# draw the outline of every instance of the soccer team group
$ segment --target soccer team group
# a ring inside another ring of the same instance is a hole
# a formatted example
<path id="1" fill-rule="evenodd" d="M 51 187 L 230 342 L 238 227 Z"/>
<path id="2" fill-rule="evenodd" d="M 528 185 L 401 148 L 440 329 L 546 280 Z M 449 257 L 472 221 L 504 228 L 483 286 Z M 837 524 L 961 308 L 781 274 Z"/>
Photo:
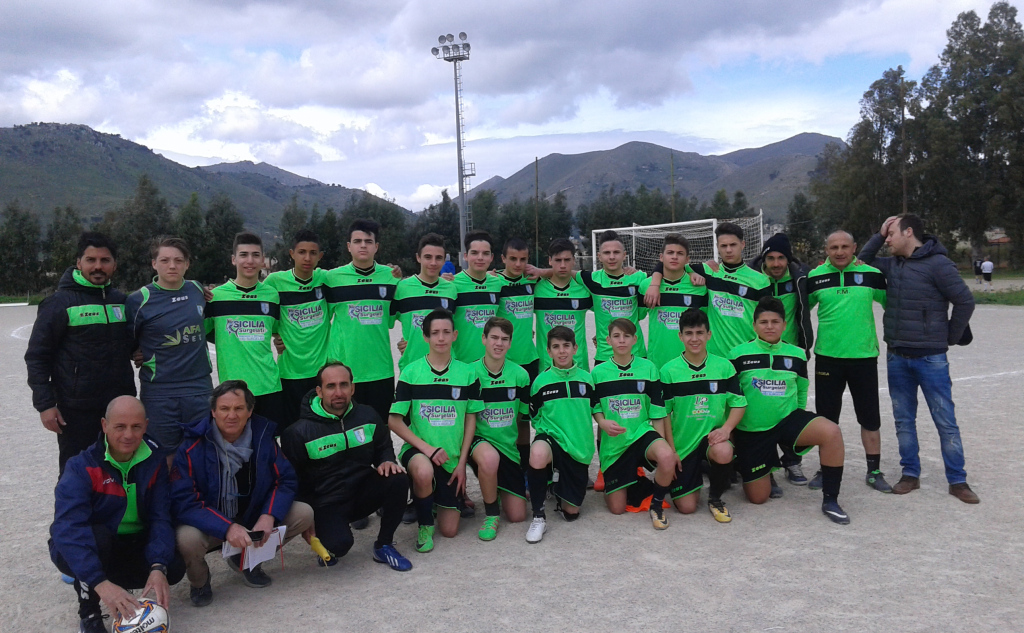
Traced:
<path id="1" fill-rule="evenodd" d="M 356 220 L 349 229 L 351 263 L 329 271 L 318 268 L 322 252 L 317 235 L 305 230 L 295 235 L 290 252 L 295 267 L 260 279 L 265 260 L 260 237 L 247 232 L 236 236 L 232 256 L 237 278 L 210 290 L 185 279 L 190 257 L 187 243 L 166 237 L 152 249 L 155 282 L 120 300 L 101 268 L 117 257 L 113 244 L 99 233 L 83 237 L 77 266 L 66 273 L 60 288 L 87 299 L 48 299 L 41 307 L 26 356 L 35 404 L 46 427 L 60 433 L 60 468 L 50 555 L 79 593 L 83 631 L 98 617 L 100 598 L 114 611 L 126 612 L 135 602 L 120 586 L 144 585 L 166 604 L 167 586 L 188 573 L 193 605 L 203 606 L 213 599 L 205 556 L 225 542 L 242 548 L 266 542 L 276 525 L 287 525 L 286 540 L 301 534 L 319 554 L 319 565 L 332 565 L 353 546 L 353 528 L 376 511 L 381 518 L 373 559 L 403 572 L 413 566 L 396 548 L 393 536 L 404 515 L 418 522 L 416 552 L 433 550 L 435 531 L 452 538 L 473 504 L 466 494 L 467 466 L 478 478 L 485 514 L 478 538 L 496 539 L 501 513 L 511 523 L 532 517 L 525 540 L 537 544 L 547 529 L 545 502 L 553 494 L 556 511 L 569 523 L 577 519 L 588 487 L 602 492 L 611 513 L 646 509 L 656 530 L 669 527 L 667 508 L 693 514 L 708 476 L 707 508 L 717 522 L 733 520 L 721 497 L 735 479 L 755 505 L 784 494 L 771 473 L 783 467 L 789 482 L 823 491 L 822 513 L 836 524 L 850 523 L 838 500 L 845 463 L 839 419 L 844 390 L 850 388 L 866 454 L 866 484 L 881 492 L 894 491 L 881 474 L 876 330 L 873 303 L 886 304 L 886 276 L 857 259 L 855 240 L 843 230 L 828 236 L 826 261 L 810 272 L 795 260 L 785 234 L 773 235 L 750 266 L 743 261 L 744 231 L 733 223 L 719 223 L 715 236 L 722 264 L 690 262 L 686 237 L 666 234 L 658 268 L 651 275 L 625 267 L 624 241 L 611 230 L 598 237 L 598 271 L 576 271 L 576 246 L 566 238 L 551 241 L 547 268 L 531 267 L 527 243 L 511 238 L 501 248 L 502 269 L 493 271 L 497 244 L 483 231 L 470 232 L 463 243 L 466 270 L 446 275 L 444 238 L 427 233 L 415 247 L 419 273 L 402 279 L 396 268 L 375 262 L 380 226 L 372 220 Z M 76 352 L 116 368 L 104 376 L 79 376 L 79 365 L 66 360 Z M 236 557 L 229 561 L 251 587 L 267 586 L 271 578 Z M 809 482 L 801 470 L 801 455 L 818 448 L 821 468 Z M 808 351 L 816 352 L 815 411 L 808 410 Z M 596 352 L 591 367 L 586 330 L 587 312 L 594 312 Z M 142 389 L 136 401 L 133 371 L 121 368 L 121 357 L 134 359 Z M 208 341 L 214 346 L 220 384 L 214 387 Z M 601 468 L 595 482 L 587 474 L 596 451 Z M 399 322 L 402 339 L 393 351 L 389 331 Z M 809 317 L 818 308 L 816 343 Z M 391 433 L 404 441 L 396 456 Z M 638 323 L 648 318 L 646 343 Z M 393 352 L 400 353 L 396 385 Z M 647 496 L 629 495 L 638 484 Z"/>

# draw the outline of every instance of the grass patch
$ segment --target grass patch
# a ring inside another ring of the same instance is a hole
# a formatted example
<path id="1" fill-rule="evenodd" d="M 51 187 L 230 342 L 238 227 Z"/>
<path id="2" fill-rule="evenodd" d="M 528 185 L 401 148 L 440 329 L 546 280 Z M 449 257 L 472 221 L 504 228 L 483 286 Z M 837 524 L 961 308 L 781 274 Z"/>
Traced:
<path id="1" fill-rule="evenodd" d="M 974 292 L 974 296 L 976 304 L 1021 306 L 1024 306 L 1024 290 L 1011 290 L 992 292 Z"/>
<path id="2" fill-rule="evenodd" d="M 44 295 L 38 294 L 40 295 L 29 295 L 26 299 L 26 295 L 0 295 L 0 304 L 9 303 L 23 303 L 27 300 L 30 305 L 37 305 L 44 299 Z"/>

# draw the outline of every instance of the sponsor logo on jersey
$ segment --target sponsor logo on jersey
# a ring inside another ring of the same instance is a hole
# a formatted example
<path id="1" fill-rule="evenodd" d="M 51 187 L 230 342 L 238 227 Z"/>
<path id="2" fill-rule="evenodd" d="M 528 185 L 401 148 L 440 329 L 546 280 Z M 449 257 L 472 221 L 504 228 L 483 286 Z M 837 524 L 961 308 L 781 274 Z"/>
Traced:
<path id="1" fill-rule="evenodd" d="M 633 396 L 611 399 L 608 403 L 608 408 L 610 412 L 617 413 L 622 419 L 628 419 L 639 418 L 643 410 L 643 403 L 641 398 Z"/>
<path id="2" fill-rule="evenodd" d="M 548 313 L 544 313 L 543 319 L 546 326 L 550 328 L 561 326 L 569 327 L 570 329 L 574 329 L 576 325 L 576 316 L 572 314 Z"/>
<path id="3" fill-rule="evenodd" d="M 606 312 L 611 318 L 628 318 L 632 316 L 635 304 L 634 299 L 601 298 L 601 305 L 602 311 Z"/>
<path id="4" fill-rule="evenodd" d="M 515 422 L 515 407 L 508 405 L 501 405 L 497 406 L 487 406 L 479 415 L 489 428 L 504 428 L 511 427 Z"/>
<path id="5" fill-rule="evenodd" d="M 239 341 L 248 342 L 253 342 L 264 341 L 269 331 L 268 327 L 262 320 L 228 317 L 226 320 L 226 332 L 235 336 Z"/>
<path id="6" fill-rule="evenodd" d="M 285 307 L 285 314 L 287 319 L 296 325 L 301 328 L 306 328 L 318 326 L 322 324 L 324 320 L 324 311 L 321 305 L 317 304 L 303 307 Z"/>
<path id="7" fill-rule="evenodd" d="M 763 379 L 754 377 L 751 384 L 756 389 L 764 396 L 769 397 L 782 397 L 786 396 L 787 384 L 785 380 Z"/>
<path id="8" fill-rule="evenodd" d="M 458 419 L 458 412 L 455 404 L 437 404 L 421 403 L 419 410 L 419 417 L 427 421 L 430 426 L 454 426 Z"/>
<path id="9" fill-rule="evenodd" d="M 189 300 L 187 295 L 180 295 L 182 296 L 177 296 L 172 298 L 171 301 L 172 304 L 175 303 Z"/>
<path id="10" fill-rule="evenodd" d="M 161 344 L 161 347 L 170 347 L 182 344 L 202 342 L 203 338 L 203 326 L 199 325 L 188 326 L 179 331 L 175 331 L 173 336 L 164 334 L 165 342 Z"/>
<path id="11" fill-rule="evenodd" d="M 379 325 L 383 323 L 384 311 L 382 304 L 361 304 L 355 303 L 347 305 L 350 319 L 355 319 L 362 325 Z M 420 317 L 421 325 L 423 316 Z"/>
<path id="12" fill-rule="evenodd" d="M 716 294 L 712 299 L 711 304 L 722 316 L 726 317 L 743 318 L 745 311 L 744 303 L 740 300 L 731 296 L 723 294 Z M 741 295 L 745 293 L 745 287 L 741 287 Z"/>
<path id="13" fill-rule="evenodd" d="M 690 415 L 693 416 L 706 416 L 710 414 L 710 401 L 708 397 L 704 396 L 696 396 L 694 402 L 693 408 Z"/>
<path id="14" fill-rule="evenodd" d="M 656 317 L 656 321 L 662 325 L 665 329 L 674 330 L 679 330 L 679 323 L 680 313 L 679 311 L 659 310 Z"/>
<path id="15" fill-rule="evenodd" d="M 543 391 L 540 395 L 544 397 L 558 394 L 558 389 L 551 389 Z M 581 395 L 584 393 L 582 385 L 580 387 Z"/>
<path id="16" fill-rule="evenodd" d="M 516 299 L 510 298 L 504 301 L 505 311 L 511 314 L 517 319 L 524 319 L 532 317 L 534 304 L 532 297 L 530 298 Z"/>
<path id="17" fill-rule="evenodd" d="M 471 323 L 477 327 L 482 328 L 488 319 L 496 315 L 496 307 L 490 307 L 488 308 L 466 308 L 464 314 L 465 320 Z"/>

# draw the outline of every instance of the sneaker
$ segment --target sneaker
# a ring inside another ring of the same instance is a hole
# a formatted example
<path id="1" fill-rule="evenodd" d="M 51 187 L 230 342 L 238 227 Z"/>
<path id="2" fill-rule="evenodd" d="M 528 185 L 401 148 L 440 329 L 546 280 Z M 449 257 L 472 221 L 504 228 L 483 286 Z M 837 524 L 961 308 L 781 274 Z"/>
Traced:
<path id="1" fill-rule="evenodd" d="M 808 480 L 802 470 L 801 464 L 796 464 L 785 467 L 786 475 L 787 479 L 791 484 L 801 486 L 808 484 Z"/>
<path id="2" fill-rule="evenodd" d="M 709 510 L 716 521 L 723 523 L 731 522 L 732 518 L 724 503 L 721 499 L 709 499 L 708 504 Z"/>
<path id="3" fill-rule="evenodd" d="M 358 519 L 350 523 L 350 527 L 355 530 L 362 530 L 367 528 L 369 524 L 369 517 L 363 517 L 365 518 Z"/>
<path id="4" fill-rule="evenodd" d="M 605 489 L 605 484 L 604 479 L 603 472 L 599 470 L 597 477 L 594 482 L 593 489 L 596 492 L 603 492 Z"/>
<path id="5" fill-rule="evenodd" d="M 62 573 L 61 576 L 61 580 L 66 584 L 73 584 L 75 580 L 74 577 Z"/>
<path id="6" fill-rule="evenodd" d="M 403 572 L 412 569 L 412 563 L 398 552 L 393 544 L 386 544 L 378 548 L 373 548 L 373 559 L 375 562 L 388 564 L 392 570 Z"/>
<path id="7" fill-rule="evenodd" d="M 81 633 L 108 633 L 102 617 L 101 613 L 98 612 L 81 619 L 79 631 Z"/>
<path id="8" fill-rule="evenodd" d="M 865 478 L 866 484 L 874 489 L 874 490 L 885 493 L 892 493 L 894 488 L 885 480 L 882 472 L 878 470 L 874 470 L 867 473 Z"/>
<path id="9" fill-rule="evenodd" d="M 269 586 L 272 582 L 272 578 L 267 575 L 262 569 L 261 564 L 256 566 L 251 570 L 242 569 L 243 583 L 247 586 L 253 588 L 264 588 Z"/>
<path id="10" fill-rule="evenodd" d="M 496 539 L 499 522 L 499 516 L 486 516 L 478 534 L 479 539 L 485 541 L 490 541 Z"/>
<path id="11" fill-rule="evenodd" d="M 429 553 L 434 547 L 433 536 L 434 534 L 435 526 L 430 525 L 428 526 L 420 526 L 419 528 L 416 546 L 416 551 L 420 553 Z"/>
<path id="12" fill-rule="evenodd" d="M 824 500 L 822 504 L 822 512 L 833 522 L 842 525 L 846 525 L 850 523 L 850 520 L 848 516 L 839 505 L 836 500 Z"/>
<path id="13" fill-rule="evenodd" d="M 664 530 L 669 527 L 669 523 L 662 506 L 656 507 L 653 504 L 649 510 L 650 518 L 651 518 L 654 529 L 659 530 Z"/>
<path id="14" fill-rule="evenodd" d="M 403 514 L 402 521 L 403 524 L 411 524 L 417 522 L 417 513 L 415 508 L 412 502 L 409 502 L 407 505 Z"/>
<path id="15" fill-rule="evenodd" d="M 771 486 L 770 499 L 777 499 L 783 497 L 783 489 L 779 486 L 774 477 L 774 475 L 770 475 L 770 482 Z"/>
<path id="16" fill-rule="evenodd" d="M 904 475 L 903 475 L 897 483 L 893 486 L 892 491 L 895 494 L 899 495 L 906 494 L 912 491 L 920 488 L 920 478 Z"/>
<path id="17" fill-rule="evenodd" d="M 526 541 L 529 543 L 537 543 L 541 541 L 546 530 L 546 517 L 534 517 L 530 525 L 526 535 Z"/>
<path id="18" fill-rule="evenodd" d="M 209 605 L 212 601 L 213 596 L 209 577 L 207 581 L 202 587 L 190 587 L 190 601 L 194 607 L 203 607 Z"/>
<path id="19" fill-rule="evenodd" d="M 969 486 L 965 481 L 964 483 L 952 484 L 949 487 L 949 493 L 965 503 L 972 504 L 976 504 L 980 503 L 980 499 L 974 491 Z"/>
<path id="20" fill-rule="evenodd" d="M 320 567 L 326 567 L 335 566 L 339 561 L 338 557 L 331 555 L 329 559 L 325 561 L 320 555 L 316 556 L 317 565 Z"/>
<path id="21" fill-rule="evenodd" d="M 822 479 L 822 473 L 820 469 L 819 469 L 812 478 L 808 484 L 808 488 L 811 490 L 821 490 L 823 486 Z"/>

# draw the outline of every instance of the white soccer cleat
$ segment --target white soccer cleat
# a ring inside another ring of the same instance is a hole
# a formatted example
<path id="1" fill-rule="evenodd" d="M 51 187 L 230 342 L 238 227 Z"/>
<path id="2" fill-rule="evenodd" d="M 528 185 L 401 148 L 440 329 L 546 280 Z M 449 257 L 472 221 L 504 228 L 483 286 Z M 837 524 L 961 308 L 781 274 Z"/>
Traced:
<path id="1" fill-rule="evenodd" d="M 546 519 L 543 517 L 534 517 L 526 534 L 526 541 L 529 543 L 537 543 L 541 541 L 546 530 Z"/>

